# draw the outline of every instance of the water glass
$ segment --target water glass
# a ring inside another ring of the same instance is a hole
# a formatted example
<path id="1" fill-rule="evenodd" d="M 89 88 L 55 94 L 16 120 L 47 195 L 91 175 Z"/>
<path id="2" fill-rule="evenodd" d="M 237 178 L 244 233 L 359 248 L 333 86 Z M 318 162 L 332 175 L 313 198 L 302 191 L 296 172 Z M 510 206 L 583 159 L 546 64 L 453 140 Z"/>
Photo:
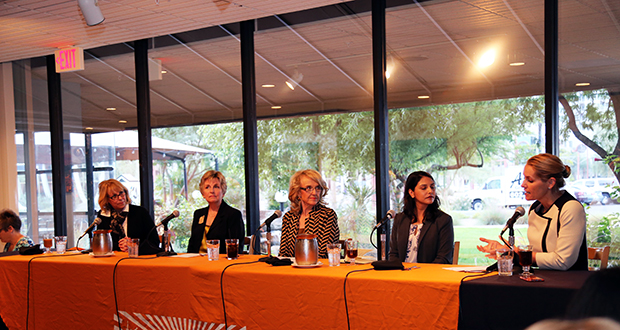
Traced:
<path id="1" fill-rule="evenodd" d="M 499 276 L 512 276 L 513 266 L 513 250 L 506 248 L 496 250 L 497 261 L 498 271 Z"/>
<path id="2" fill-rule="evenodd" d="M 228 260 L 234 260 L 238 259 L 238 243 L 239 239 L 226 239 L 225 241 L 226 245 L 227 257 Z"/>
<path id="3" fill-rule="evenodd" d="M 129 257 L 133 258 L 137 258 L 139 255 L 140 238 L 129 238 L 127 242 L 128 252 Z"/>
<path id="4" fill-rule="evenodd" d="M 211 261 L 215 261 L 219 260 L 219 255 L 220 241 L 218 240 L 207 240 L 207 252 L 208 260 Z"/>
<path id="5" fill-rule="evenodd" d="M 340 264 L 340 252 L 341 248 L 339 243 L 334 243 L 336 244 L 327 244 L 327 248 L 329 264 L 330 267 L 337 266 L 341 265 Z"/>
<path id="6" fill-rule="evenodd" d="M 66 252 L 66 248 L 67 236 L 54 236 L 56 247 L 56 252 L 59 254 L 63 254 Z"/>

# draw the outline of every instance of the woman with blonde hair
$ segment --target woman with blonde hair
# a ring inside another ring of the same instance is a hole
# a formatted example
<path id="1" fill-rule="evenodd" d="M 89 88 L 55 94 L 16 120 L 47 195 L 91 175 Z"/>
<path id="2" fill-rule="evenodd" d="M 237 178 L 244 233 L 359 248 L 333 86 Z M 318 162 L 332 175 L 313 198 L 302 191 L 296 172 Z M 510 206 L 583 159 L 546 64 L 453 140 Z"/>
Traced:
<path id="1" fill-rule="evenodd" d="M 571 175 L 571 168 L 554 155 L 545 153 L 531 157 L 527 162 L 523 172 L 525 179 L 521 185 L 524 189 L 526 200 L 535 200 L 528 212 L 528 229 L 527 233 L 529 244 L 533 246 L 532 256 L 534 265 L 541 269 L 562 270 L 587 270 L 586 216 L 582 204 L 566 191 L 561 189 L 565 184 L 565 179 Z M 478 247 L 479 251 L 486 253 L 489 258 L 495 256 L 495 250 L 505 246 L 497 241 L 479 238 L 488 245 Z"/>
<path id="2" fill-rule="evenodd" d="M 290 210 L 284 215 L 282 222 L 282 234 L 279 255 L 283 257 L 294 257 L 295 253 L 295 245 L 297 234 L 316 234 L 319 248 L 319 258 L 327 258 L 327 244 L 336 243 L 339 239 L 340 234 L 338 225 L 337 216 L 334 210 L 325 206 L 324 198 L 329 189 L 318 171 L 307 169 L 295 173 L 290 180 L 289 189 L 289 199 L 291 204 Z"/>
<path id="3" fill-rule="evenodd" d="M 130 204 L 131 200 L 127 188 L 117 180 L 113 179 L 103 181 L 99 183 L 99 197 L 98 202 L 101 208 L 97 216 L 102 220 L 96 229 L 110 229 L 113 242 L 113 249 L 117 251 L 128 252 L 127 243 L 130 238 L 136 238 L 140 239 L 139 255 L 154 254 L 160 251 L 158 232 L 154 230 L 155 224 L 148 211 L 143 207 Z"/>
<path id="4" fill-rule="evenodd" d="M 227 190 L 227 186 L 226 179 L 220 171 L 210 170 L 203 174 L 199 186 L 202 195 L 209 205 L 207 207 L 196 210 L 194 214 L 190 237 L 187 249 L 188 253 L 207 253 L 207 240 L 211 240 L 216 239 L 220 240 L 220 253 L 226 253 L 225 239 L 239 239 L 239 251 L 243 251 L 244 236 L 244 225 L 241 212 L 227 204 L 223 199 Z"/>

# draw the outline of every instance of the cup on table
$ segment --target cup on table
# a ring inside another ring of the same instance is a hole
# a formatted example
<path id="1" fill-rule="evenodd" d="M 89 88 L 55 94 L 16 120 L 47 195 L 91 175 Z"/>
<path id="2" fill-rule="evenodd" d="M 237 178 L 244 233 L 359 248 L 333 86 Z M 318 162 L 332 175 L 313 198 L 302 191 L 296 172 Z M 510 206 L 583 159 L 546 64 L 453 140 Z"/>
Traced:
<path id="1" fill-rule="evenodd" d="M 56 246 L 56 252 L 59 254 L 64 254 L 66 251 L 66 246 L 67 236 L 55 236 L 54 238 Z"/>
<path id="2" fill-rule="evenodd" d="M 239 240 L 237 239 L 226 239 L 225 241 L 226 245 L 227 257 L 228 260 L 234 260 L 238 259 L 238 254 Z"/>
<path id="3" fill-rule="evenodd" d="M 342 246 L 338 243 L 333 243 L 335 244 L 327 244 L 327 248 L 329 264 L 330 267 L 337 266 L 341 265 L 340 264 L 340 256 L 341 258 L 340 252 L 341 248 L 339 247 Z"/>
<path id="4" fill-rule="evenodd" d="M 498 271 L 499 276 L 512 276 L 513 266 L 513 256 L 514 252 L 510 249 L 507 248 L 497 249 L 496 252 Z"/>
<path id="5" fill-rule="evenodd" d="M 140 238 L 128 238 L 127 244 L 128 252 L 128 256 L 132 258 L 137 258 L 139 255 Z"/>
<path id="6" fill-rule="evenodd" d="M 219 255 L 220 241 L 218 240 L 207 240 L 207 252 L 208 260 L 211 261 L 215 261 L 219 260 Z"/>

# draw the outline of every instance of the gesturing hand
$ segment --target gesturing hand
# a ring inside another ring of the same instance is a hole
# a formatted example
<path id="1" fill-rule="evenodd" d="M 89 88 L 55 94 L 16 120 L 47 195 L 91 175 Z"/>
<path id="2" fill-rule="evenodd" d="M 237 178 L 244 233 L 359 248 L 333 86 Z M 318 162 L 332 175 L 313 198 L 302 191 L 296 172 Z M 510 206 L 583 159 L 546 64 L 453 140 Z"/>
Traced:
<path id="1" fill-rule="evenodd" d="M 485 256 L 489 258 L 496 259 L 496 250 L 502 248 L 506 248 L 508 247 L 501 243 L 499 241 L 486 239 L 481 237 L 479 240 L 488 244 L 486 246 L 478 245 L 477 248 L 480 252 L 486 253 L 486 255 Z"/>

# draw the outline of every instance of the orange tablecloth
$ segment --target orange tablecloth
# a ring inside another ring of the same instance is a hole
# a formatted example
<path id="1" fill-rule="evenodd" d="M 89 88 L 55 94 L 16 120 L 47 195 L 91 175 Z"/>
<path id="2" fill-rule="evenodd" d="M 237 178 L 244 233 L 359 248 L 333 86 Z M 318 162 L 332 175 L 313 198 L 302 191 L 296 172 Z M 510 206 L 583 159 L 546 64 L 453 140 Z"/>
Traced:
<path id="1" fill-rule="evenodd" d="M 123 327 L 151 329 L 150 324 L 158 328 L 192 329 L 225 323 L 220 287 L 220 277 L 224 268 L 234 263 L 257 261 L 258 256 L 242 256 L 236 261 L 221 260 L 210 262 L 204 257 L 186 258 L 120 259 L 127 254 L 117 252 L 116 256 L 105 258 L 94 258 L 87 255 L 74 255 L 44 257 L 14 256 L 0 258 L 0 314 L 10 329 L 25 329 L 28 317 L 28 329 L 110 329 L 116 325 L 116 307 L 114 290 Z M 373 268 L 369 265 L 308 268 L 274 267 L 261 262 L 231 266 L 224 271 L 223 284 L 227 324 L 235 329 L 246 327 L 250 329 L 348 329 L 343 286 L 345 277 L 350 271 Z M 441 269 L 449 265 L 419 264 L 420 268 L 407 271 L 379 271 L 355 272 L 348 275 L 346 295 L 351 329 L 411 328 L 456 329 L 458 320 L 458 296 L 460 280 L 468 274 Z M 30 270 L 29 308 L 27 308 L 27 284 L 29 260 Z M 116 265 L 115 287 L 112 280 Z"/>

